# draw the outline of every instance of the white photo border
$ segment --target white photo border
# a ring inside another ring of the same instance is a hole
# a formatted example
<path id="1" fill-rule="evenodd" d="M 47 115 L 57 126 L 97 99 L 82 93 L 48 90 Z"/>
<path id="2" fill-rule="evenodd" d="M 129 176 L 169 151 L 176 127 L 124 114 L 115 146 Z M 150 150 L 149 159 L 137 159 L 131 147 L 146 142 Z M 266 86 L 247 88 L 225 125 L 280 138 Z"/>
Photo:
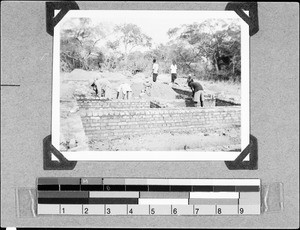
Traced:
<path id="1" fill-rule="evenodd" d="M 212 152 L 182 151 L 80 151 L 76 152 L 61 152 L 67 160 L 74 161 L 183 161 L 233 161 L 239 156 L 241 152 Z M 91 18 L 96 17 L 103 12 L 109 11 L 110 14 L 117 15 L 113 10 L 70 10 L 54 28 L 53 43 L 53 73 L 52 96 L 52 145 L 59 150 L 60 136 L 60 26 L 66 19 L 71 18 L 87 17 Z M 250 54 L 249 56 L 250 48 L 249 25 L 241 18 L 241 103 L 241 148 L 242 152 L 249 144 L 250 138 L 250 91 L 249 87 L 250 83 Z M 203 18 L 229 18 L 236 19 L 240 18 L 234 11 L 216 11 L 186 10 L 182 11 L 176 10 L 158 10 L 161 12 L 165 11 L 182 12 L 186 12 L 190 13 L 195 12 Z M 132 11 L 136 12 L 146 10 L 115 10 L 117 11 Z M 249 160 L 249 155 L 248 157 L 244 160 Z M 151 11 L 159 11 L 157 10 L 148 10 Z"/>

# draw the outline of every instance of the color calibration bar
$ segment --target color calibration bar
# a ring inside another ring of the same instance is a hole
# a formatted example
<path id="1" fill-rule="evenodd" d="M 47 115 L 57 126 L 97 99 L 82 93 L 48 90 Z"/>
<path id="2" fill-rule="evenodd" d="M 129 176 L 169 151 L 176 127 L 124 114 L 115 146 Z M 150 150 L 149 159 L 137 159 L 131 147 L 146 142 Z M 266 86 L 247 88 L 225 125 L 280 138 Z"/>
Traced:
<path id="1" fill-rule="evenodd" d="M 38 178 L 38 202 L 37 213 L 40 215 L 260 215 L 260 179 L 157 179 L 119 178 Z"/>

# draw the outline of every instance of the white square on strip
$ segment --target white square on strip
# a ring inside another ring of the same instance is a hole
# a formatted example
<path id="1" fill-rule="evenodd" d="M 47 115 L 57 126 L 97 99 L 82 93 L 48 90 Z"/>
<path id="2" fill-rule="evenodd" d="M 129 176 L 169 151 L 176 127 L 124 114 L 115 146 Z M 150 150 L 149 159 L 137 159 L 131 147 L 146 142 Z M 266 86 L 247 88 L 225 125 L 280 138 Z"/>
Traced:
<path id="1" fill-rule="evenodd" d="M 216 210 L 216 214 L 219 215 L 237 215 L 238 213 L 238 205 L 217 205 Z"/>
<path id="2" fill-rule="evenodd" d="M 172 215 L 193 215 L 194 209 L 193 205 L 172 205 Z"/>
<path id="3" fill-rule="evenodd" d="M 150 215 L 171 215 L 171 205 L 150 205 Z"/>
<path id="4" fill-rule="evenodd" d="M 258 204 L 256 205 L 239 205 L 239 209 L 238 211 L 240 215 L 259 215 L 260 213 L 260 205 Z"/>
<path id="5" fill-rule="evenodd" d="M 60 207 L 60 214 L 65 215 L 82 215 L 82 205 L 78 204 L 80 205 L 66 204 L 61 204 Z"/>
<path id="6" fill-rule="evenodd" d="M 105 205 L 105 215 L 127 215 L 127 205 Z"/>
<path id="7" fill-rule="evenodd" d="M 39 215 L 42 214 L 52 214 L 52 215 L 56 214 L 60 214 L 60 205 L 58 204 L 38 204 L 37 209 L 37 211 Z"/>
<path id="8" fill-rule="evenodd" d="M 126 214 L 131 215 L 149 215 L 149 209 L 150 211 L 149 207 L 151 206 L 147 205 L 128 205 L 128 213 Z"/>
<path id="9" fill-rule="evenodd" d="M 99 204 L 90 204 L 88 205 L 83 205 L 83 215 L 104 215 L 104 211 L 105 205 Z"/>
<path id="10" fill-rule="evenodd" d="M 216 206 L 214 205 L 194 205 L 194 215 L 215 215 L 216 213 Z"/>

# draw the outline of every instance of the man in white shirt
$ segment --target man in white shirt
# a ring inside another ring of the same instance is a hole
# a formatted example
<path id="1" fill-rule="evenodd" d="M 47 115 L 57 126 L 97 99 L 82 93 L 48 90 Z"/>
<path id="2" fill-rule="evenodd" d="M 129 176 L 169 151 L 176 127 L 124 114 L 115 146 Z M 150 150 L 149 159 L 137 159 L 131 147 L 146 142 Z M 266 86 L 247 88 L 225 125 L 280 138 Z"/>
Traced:
<path id="1" fill-rule="evenodd" d="M 118 100 L 119 96 L 123 99 L 129 99 L 127 100 L 131 99 L 132 94 L 132 90 L 130 84 L 126 83 L 121 84 L 118 88 L 117 93 L 117 98 Z"/>
<path id="2" fill-rule="evenodd" d="M 174 82 L 177 77 L 177 66 L 175 62 L 175 60 L 172 61 L 171 70 L 171 82 L 174 83 Z"/>
<path id="3" fill-rule="evenodd" d="M 159 66 L 156 62 L 156 59 L 153 59 L 153 66 L 152 70 L 153 78 L 153 82 L 156 82 L 158 74 Z"/>

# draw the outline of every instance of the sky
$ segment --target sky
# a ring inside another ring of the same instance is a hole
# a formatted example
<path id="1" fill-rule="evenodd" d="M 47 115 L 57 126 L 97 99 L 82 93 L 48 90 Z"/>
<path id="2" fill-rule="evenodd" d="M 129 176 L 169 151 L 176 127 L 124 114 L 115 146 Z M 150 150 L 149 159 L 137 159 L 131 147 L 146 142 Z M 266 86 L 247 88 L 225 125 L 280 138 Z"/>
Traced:
<path id="1" fill-rule="evenodd" d="M 184 24 L 191 24 L 195 22 L 200 23 L 208 19 L 214 18 L 218 18 L 226 20 L 236 18 L 234 19 L 239 19 L 239 17 L 235 12 L 229 11 L 187 11 L 145 10 L 111 10 L 85 11 L 83 10 L 79 11 L 73 10 L 75 11 L 69 11 L 67 15 L 64 19 L 72 17 L 87 17 L 91 18 L 94 24 L 100 23 L 111 24 L 116 24 L 131 23 L 135 24 L 141 28 L 141 31 L 152 38 L 152 43 L 154 47 L 161 43 L 165 43 L 169 40 L 167 32 L 170 28 L 174 28 Z"/>

